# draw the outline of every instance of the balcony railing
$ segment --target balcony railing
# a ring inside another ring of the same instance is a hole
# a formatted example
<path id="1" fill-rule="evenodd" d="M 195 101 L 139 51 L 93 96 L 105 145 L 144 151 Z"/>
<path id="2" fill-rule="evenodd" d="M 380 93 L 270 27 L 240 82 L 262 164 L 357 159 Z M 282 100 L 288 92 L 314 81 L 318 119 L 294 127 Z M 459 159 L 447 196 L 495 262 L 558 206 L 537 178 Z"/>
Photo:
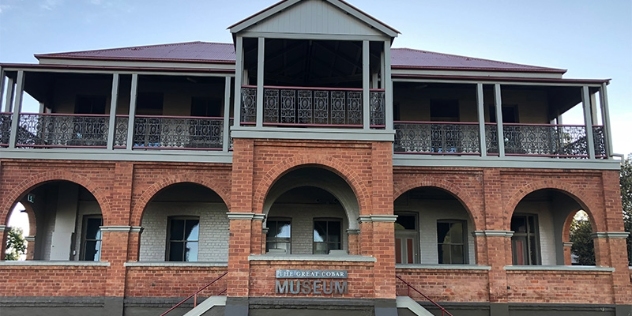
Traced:
<path id="1" fill-rule="evenodd" d="M 394 149 L 395 153 L 455 155 L 480 155 L 479 127 L 478 123 L 430 122 L 395 122 L 394 126 L 396 131 Z M 567 158 L 589 158 L 588 145 L 586 139 L 586 126 L 576 125 L 521 124 L 503 124 L 504 147 L 506 156 L 533 156 Z M 485 128 L 485 134 L 487 153 L 491 155 L 498 155 L 498 132 L 496 123 L 486 123 Z M 606 158 L 605 138 L 602 126 L 593 126 L 593 136 L 595 148 L 595 158 Z"/>
<path id="2" fill-rule="evenodd" d="M 263 94 L 263 124 L 269 126 L 333 127 L 342 127 L 361 128 L 363 124 L 363 89 L 343 88 L 281 87 L 273 86 L 265 86 Z M 257 104 L 257 86 L 243 86 L 241 92 L 241 125 L 252 125 L 256 123 Z M 374 128 L 382 128 L 385 123 L 385 91 L 380 89 L 370 89 L 370 125 Z"/>
<path id="3" fill-rule="evenodd" d="M 20 113 L 19 118 L 19 124 L 16 139 L 16 148 L 107 148 L 109 125 L 109 115 Z M 133 149 L 155 149 L 222 150 L 224 141 L 224 118 L 208 117 L 136 116 L 134 120 Z M 127 144 L 129 116 L 124 115 L 116 115 L 113 148 L 126 148 Z M 10 140 L 12 113 L 0 113 L 0 147 L 8 147 Z"/>

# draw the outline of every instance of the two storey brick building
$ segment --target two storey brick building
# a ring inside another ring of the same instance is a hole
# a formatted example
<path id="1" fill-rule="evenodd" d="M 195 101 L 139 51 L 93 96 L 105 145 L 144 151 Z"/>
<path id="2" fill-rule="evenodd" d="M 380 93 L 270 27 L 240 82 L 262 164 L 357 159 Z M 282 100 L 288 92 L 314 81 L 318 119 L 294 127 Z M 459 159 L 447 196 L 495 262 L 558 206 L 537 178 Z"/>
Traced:
<path id="1" fill-rule="evenodd" d="M 8 215 L 21 202 L 30 218 L 27 261 L 0 261 L 0 315 L 157 315 L 207 284 L 200 297 L 212 297 L 196 315 L 319 315 L 424 315 L 428 310 L 440 316 L 441 310 L 423 298 L 419 291 L 455 315 L 630 315 L 632 303 L 632 282 L 627 260 L 619 191 L 619 162 L 613 160 L 605 80 L 563 78 L 563 70 L 391 47 L 399 32 L 341 0 L 285 0 L 230 27 L 234 43 L 197 42 L 38 55 L 39 64 L 1 64 L 0 87 L 0 215 L 0 235 L 6 240 Z M 594 233 L 597 266 L 571 266 L 569 226 L 578 210 L 587 211 Z M 583 125 L 562 124 L 561 115 L 578 106 L 584 113 Z M 37 114 L 21 111 L 25 93 L 41 103 Z M 189 302 L 172 312 L 181 315 L 192 308 Z"/>

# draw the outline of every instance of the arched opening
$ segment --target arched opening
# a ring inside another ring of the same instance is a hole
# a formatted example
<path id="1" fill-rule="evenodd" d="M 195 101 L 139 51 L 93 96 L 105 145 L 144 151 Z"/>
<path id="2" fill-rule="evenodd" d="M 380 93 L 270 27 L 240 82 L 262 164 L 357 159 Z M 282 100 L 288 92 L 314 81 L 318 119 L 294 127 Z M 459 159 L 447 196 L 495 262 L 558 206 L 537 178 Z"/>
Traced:
<path id="1" fill-rule="evenodd" d="M 590 217 L 590 212 L 573 197 L 567 193 L 556 189 L 541 189 L 528 194 L 518 203 L 511 217 L 510 230 L 514 232 L 511 240 L 513 265 L 561 265 L 568 264 L 565 253 L 565 246 L 568 247 L 569 238 L 570 218 L 580 210 L 585 210 Z M 588 216 L 586 220 L 590 222 Z"/>
<path id="2" fill-rule="evenodd" d="M 95 197 L 84 187 L 73 182 L 62 180 L 57 180 L 40 184 L 32 188 L 23 194 L 21 199 L 15 204 L 13 210 L 27 213 L 29 231 L 24 231 L 27 242 L 27 260 L 88 261 L 101 261 L 101 233 L 100 228 L 103 224 L 103 218 L 100 206 Z M 23 210 L 16 207 L 23 205 Z"/>
<path id="3" fill-rule="evenodd" d="M 394 203 L 394 212 L 398 217 L 395 224 L 395 248 L 397 264 L 475 264 L 475 246 L 471 233 L 475 230 L 473 221 L 467 209 L 453 194 L 443 189 L 434 187 L 420 187 L 408 191 L 396 199 Z"/>
<path id="4" fill-rule="evenodd" d="M 152 262 L 172 261 L 181 262 L 228 262 L 229 221 L 226 213 L 228 209 L 225 203 L 217 193 L 207 187 L 193 183 L 177 183 L 164 188 L 155 194 L 146 206 L 143 212 L 141 223 L 143 229 L 140 240 L 140 248 L 139 261 Z"/>
<path id="5" fill-rule="evenodd" d="M 264 212 L 268 215 L 263 229 L 267 228 L 266 241 L 266 252 L 281 254 L 341 254 L 348 253 L 349 247 L 348 229 L 356 230 L 358 226 L 357 221 L 359 214 L 358 202 L 353 191 L 346 181 L 336 174 L 328 170 L 315 167 L 303 167 L 292 171 L 280 178 L 271 188 L 264 203 Z"/>
<path id="6" fill-rule="evenodd" d="M 594 247 L 594 240 L 592 236 L 593 230 L 587 212 L 580 210 L 574 213 L 571 212 L 564 224 L 562 237 L 564 244 L 564 265 L 595 265 L 596 261 Z"/>

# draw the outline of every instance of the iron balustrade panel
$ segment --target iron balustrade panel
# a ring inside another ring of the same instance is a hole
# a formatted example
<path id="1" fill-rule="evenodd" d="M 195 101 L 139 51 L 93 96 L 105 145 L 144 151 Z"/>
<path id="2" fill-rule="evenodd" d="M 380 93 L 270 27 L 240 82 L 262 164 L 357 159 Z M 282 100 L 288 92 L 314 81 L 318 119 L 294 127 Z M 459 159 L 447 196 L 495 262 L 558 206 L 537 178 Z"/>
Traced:
<path id="1" fill-rule="evenodd" d="M 550 125 L 504 124 L 503 129 L 505 148 L 505 153 L 509 155 L 526 155 L 545 156 L 575 158 L 583 158 L 588 157 L 585 126 L 567 125 Z"/>
<path id="2" fill-rule="evenodd" d="M 607 152 L 605 135 L 604 128 L 603 126 L 593 126 L 593 133 L 594 145 L 595 157 L 600 158 L 606 158 L 607 156 Z"/>
<path id="3" fill-rule="evenodd" d="M 380 126 L 384 126 L 386 122 L 385 119 L 385 91 L 370 91 L 370 125 L 376 127 Z"/>
<path id="4" fill-rule="evenodd" d="M 129 117 L 127 116 L 116 116 L 115 121 L 115 130 L 113 146 L 116 148 L 126 148 L 127 144 Z"/>
<path id="5" fill-rule="evenodd" d="M 242 123 L 256 123 L 257 104 L 256 106 L 257 100 L 257 89 L 250 87 L 242 87 L 241 92 L 241 108 L 240 115 Z"/>
<path id="6" fill-rule="evenodd" d="M 19 125 L 16 142 L 16 147 L 106 147 L 107 142 L 109 115 L 70 115 L 48 114 L 34 114 L 26 113 L 20 114 Z"/>
<path id="7" fill-rule="evenodd" d="M 135 149 L 222 149 L 223 143 L 223 118 L 186 117 L 137 116 L 134 121 L 134 126 L 133 145 Z"/>
<path id="8" fill-rule="evenodd" d="M 0 147 L 7 147 L 9 144 L 10 138 L 10 134 L 12 118 L 12 113 L 0 113 Z"/>
<path id="9" fill-rule="evenodd" d="M 497 126 L 494 122 L 493 124 L 485 124 L 485 136 L 487 153 L 490 154 L 495 154 L 497 155 L 499 153 L 498 148 L 498 133 Z"/>
<path id="10" fill-rule="evenodd" d="M 280 126 L 302 126 L 323 127 L 330 126 L 361 127 L 363 123 L 363 94 L 361 89 L 311 88 L 275 87 L 264 87 L 263 106 L 263 125 Z M 255 87 L 247 86 L 242 88 L 241 115 L 241 122 L 251 126 L 256 122 L 257 111 L 256 106 L 257 92 Z M 371 126 L 381 129 L 385 124 L 385 91 L 370 91 Z"/>
<path id="11" fill-rule="evenodd" d="M 394 152 L 407 153 L 436 154 L 480 154 L 480 147 L 478 125 L 477 123 L 467 124 L 433 123 L 411 122 L 395 122 L 394 126 L 396 130 L 394 148 Z"/>

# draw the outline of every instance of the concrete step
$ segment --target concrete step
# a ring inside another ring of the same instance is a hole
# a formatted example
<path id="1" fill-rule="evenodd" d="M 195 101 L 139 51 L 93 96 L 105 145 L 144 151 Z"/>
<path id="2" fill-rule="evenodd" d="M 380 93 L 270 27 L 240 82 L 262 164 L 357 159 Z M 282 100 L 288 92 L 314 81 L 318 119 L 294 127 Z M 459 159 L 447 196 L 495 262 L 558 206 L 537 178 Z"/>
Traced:
<path id="1" fill-rule="evenodd" d="M 397 296 L 396 299 L 396 305 L 398 309 L 403 308 L 401 309 L 406 309 L 410 310 L 413 314 L 420 316 L 434 316 L 433 314 L 420 305 L 414 300 L 408 296 Z"/>
<path id="2" fill-rule="evenodd" d="M 227 297 L 225 296 L 213 296 L 208 298 L 191 310 L 182 316 L 199 316 L 203 315 L 214 307 L 217 306 L 225 306 Z"/>

